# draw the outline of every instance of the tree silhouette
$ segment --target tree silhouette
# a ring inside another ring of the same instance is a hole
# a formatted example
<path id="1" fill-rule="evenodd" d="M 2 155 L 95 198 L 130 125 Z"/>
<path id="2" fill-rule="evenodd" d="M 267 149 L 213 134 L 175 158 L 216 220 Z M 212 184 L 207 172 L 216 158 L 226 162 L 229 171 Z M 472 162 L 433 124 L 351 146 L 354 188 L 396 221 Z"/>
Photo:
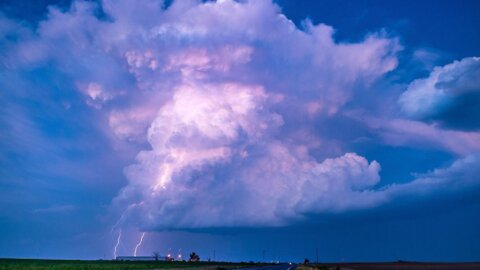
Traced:
<path id="1" fill-rule="evenodd" d="M 194 252 L 192 252 L 191 254 L 190 252 L 190 257 L 189 261 L 192 262 L 196 262 L 200 261 L 200 259 L 199 255 Z"/>

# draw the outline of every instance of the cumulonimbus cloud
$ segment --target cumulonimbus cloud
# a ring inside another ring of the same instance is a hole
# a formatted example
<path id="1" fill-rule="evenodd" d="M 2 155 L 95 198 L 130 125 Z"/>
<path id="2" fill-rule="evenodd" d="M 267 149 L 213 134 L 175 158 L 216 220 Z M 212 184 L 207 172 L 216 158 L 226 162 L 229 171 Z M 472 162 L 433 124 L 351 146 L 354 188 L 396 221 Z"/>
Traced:
<path id="1" fill-rule="evenodd" d="M 161 1 L 104 0 L 100 8 L 91 2 L 75 1 L 68 11 L 63 12 L 53 8 L 34 31 L 19 26 L 4 18 L 0 19 L 2 36 L 16 36 L 19 43 L 14 46 L 7 39 L 1 45 L 9 51 L 2 65 L 24 72 L 33 66 L 53 66 L 51 72 L 73 87 L 99 119 L 97 124 L 109 139 L 133 144 L 142 150 L 125 170 L 128 182 L 111 204 L 123 214 L 119 222 L 129 222 L 146 229 L 193 228 L 236 226 L 278 226 L 304 219 L 310 215 L 325 212 L 337 212 L 376 206 L 402 194 L 414 192 L 415 187 L 421 184 L 451 183 L 441 177 L 464 167 L 461 161 L 450 168 L 427 175 L 408 184 L 381 187 L 379 163 L 353 152 L 341 142 L 321 133 L 332 124 L 325 120 L 339 115 L 355 94 L 366 92 L 369 86 L 397 66 L 397 53 L 401 48 L 397 40 L 383 33 L 371 33 L 360 41 L 352 43 L 335 41 L 333 28 L 323 24 L 314 25 L 306 19 L 301 29 L 282 14 L 278 6 L 267 0 L 238 2 L 231 0 L 213 2 L 175 1 L 166 10 Z M 441 145 L 439 135 L 427 125 L 401 120 L 386 124 L 390 119 L 385 119 L 377 129 L 393 142 L 409 144 L 417 134 L 430 134 L 429 140 Z M 454 146 L 456 141 L 444 146 L 447 150 L 467 156 L 470 151 Z M 418 92 L 414 82 L 404 96 L 403 101 Z M 456 138 L 474 140 L 476 136 L 456 132 Z M 414 103 L 400 103 L 406 108 Z M 467 160 L 478 160 L 474 155 Z M 454 65 L 465 66 L 463 61 Z"/>
<path id="2" fill-rule="evenodd" d="M 273 226 L 286 224 L 291 220 L 301 219 L 307 214 L 324 211 L 337 211 L 361 207 L 361 202 L 339 201 L 337 197 L 369 189 L 379 181 L 380 165 L 374 161 L 370 162 L 353 152 L 321 161 L 309 154 L 308 146 L 291 138 L 304 128 L 287 119 L 293 114 L 315 117 L 335 114 L 350 99 L 353 91 L 357 91 L 396 66 L 395 52 L 400 48 L 396 41 L 374 33 L 361 42 L 351 44 L 334 42 L 332 28 L 325 25 L 313 25 L 307 21 L 304 30 L 300 30 L 269 1 L 253 1 L 242 3 L 231 1 L 220 1 L 215 3 L 194 3 L 176 2 L 167 11 L 159 10 L 158 21 L 144 26 L 146 48 L 137 47 L 129 48 L 125 53 L 130 72 L 136 75 L 139 88 L 148 87 L 157 103 L 141 102 L 115 112 L 111 117 L 116 133 L 129 136 L 125 131 L 132 130 L 131 136 L 138 136 L 129 126 L 140 124 L 131 117 L 118 119 L 120 115 L 133 111 L 145 110 L 151 112 L 150 118 L 140 117 L 147 129 L 146 137 L 151 150 L 142 151 L 137 157 L 137 163 L 125 169 L 129 184 L 116 199 L 116 203 L 125 204 L 135 202 L 143 224 L 150 228 L 187 228 L 233 226 Z M 111 12 L 123 18 L 123 10 Z"/>

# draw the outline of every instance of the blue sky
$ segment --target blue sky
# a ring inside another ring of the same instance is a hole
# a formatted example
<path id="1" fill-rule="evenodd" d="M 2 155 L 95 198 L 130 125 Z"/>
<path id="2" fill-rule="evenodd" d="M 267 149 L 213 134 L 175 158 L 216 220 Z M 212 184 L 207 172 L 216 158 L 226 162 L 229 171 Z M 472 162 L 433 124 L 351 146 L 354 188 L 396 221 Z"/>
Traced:
<path id="1" fill-rule="evenodd" d="M 57 258 L 94 259 L 133 254 L 143 232 L 146 236 L 137 249 L 137 255 L 198 252 L 202 258 L 230 260 L 260 260 L 264 249 L 267 260 L 300 261 L 307 257 L 314 261 L 316 248 L 322 261 L 384 261 L 388 260 L 469 261 L 480 260 L 479 230 L 480 154 L 480 33 L 479 5 L 477 1 L 228 1 L 208 2 L 186 1 L 104 1 L 2 1 L 0 17 L 0 257 Z"/>

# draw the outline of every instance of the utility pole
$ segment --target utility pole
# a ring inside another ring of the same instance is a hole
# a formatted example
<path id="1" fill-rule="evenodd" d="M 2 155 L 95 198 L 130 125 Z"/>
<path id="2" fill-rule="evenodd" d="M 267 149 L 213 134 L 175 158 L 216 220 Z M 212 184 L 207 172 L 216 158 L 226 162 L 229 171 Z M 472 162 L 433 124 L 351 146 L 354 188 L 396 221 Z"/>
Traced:
<path id="1" fill-rule="evenodd" d="M 318 265 L 319 261 L 318 252 L 318 248 L 316 248 L 316 262 Z"/>
<path id="2" fill-rule="evenodd" d="M 216 251 L 214 248 L 213 253 L 213 260 L 215 263 L 216 259 Z"/>
<path id="3" fill-rule="evenodd" d="M 263 250 L 262 251 L 262 256 L 263 260 L 261 261 L 265 262 L 265 252 L 267 251 Z"/>

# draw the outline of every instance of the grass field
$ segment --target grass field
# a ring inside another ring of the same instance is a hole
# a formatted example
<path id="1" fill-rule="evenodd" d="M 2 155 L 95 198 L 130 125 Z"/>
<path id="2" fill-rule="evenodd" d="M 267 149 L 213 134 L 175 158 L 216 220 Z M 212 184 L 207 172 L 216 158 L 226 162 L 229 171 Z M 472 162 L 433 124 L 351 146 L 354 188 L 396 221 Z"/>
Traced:
<path id="1" fill-rule="evenodd" d="M 213 270 L 239 268 L 250 266 L 253 264 L 241 263 L 204 262 L 176 262 L 154 261 L 146 261 L 142 262 L 138 261 L 123 261 L 101 260 L 93 260 L 89 261 L 85 260 L 46 260 L 24 259 L 0 259 L 0 270 L 130 270 L 153 269 L 183 269 L 187 268 L 192 269 L 206 269 Z"/>

